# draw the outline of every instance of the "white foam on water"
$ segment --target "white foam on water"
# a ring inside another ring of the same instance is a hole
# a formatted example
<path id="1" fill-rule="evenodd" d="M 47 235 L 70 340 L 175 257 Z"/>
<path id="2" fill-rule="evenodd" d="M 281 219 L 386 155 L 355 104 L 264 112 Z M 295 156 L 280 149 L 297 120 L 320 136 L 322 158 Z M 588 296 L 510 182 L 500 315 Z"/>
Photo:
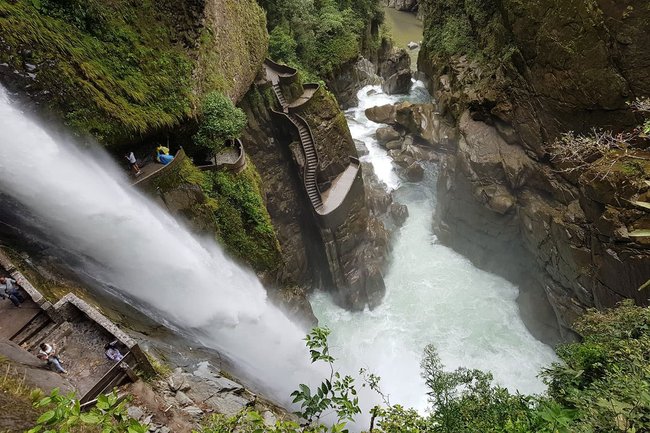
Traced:
<path id="1" fill-rule="evenodd" d="M 425 346 L 431 343 L 435 345 L 447 370 L 463 366 L 493 372 L 497 384 L 525 393 L 538 393 L 544 390 L 544 384 L 536 377 L 540 370 L 557 359 L 552 349 L 534 338 L 522 322 L 516 302 L 518 288 L 502 278 L 476 268 L 464 257 L 437 243 L 432 231 L 432 222 L 435 200 L 435 166 L 427 165 L 427 175 L 421 183 L 407 183 L 400 180 L 386 151 L 378 146 L 373 134 L 380 125 L 368 120 L 363 112 L 370 107 L 400 101 L 406 97 L 384 95 L 379 87 L 366 87 L 359 92 L 360 105 L 347 111 L 353 138 L 364 141 L 369 152 L 366 157 L 389 190 L 395 190 L 396 201 L 408 205 L 409 217 L 399 231 L 385 279 L 387 293 L 383 303 L 373 311 L 349 312 L 335 306 L 327 294 L 317 293 L 311 298 L 314 310 L 321 323 L 332 328 L 332 343 L 338 356 L 347 364 L 365 366 L 382 377 L 382 389 L 391 396 L 391 401 L 423 410 L 427 407 L 425 385 L 421 378 L 419 365 Z M 411 91 L 422 101 L 422 84 L 418 82 Z"/>

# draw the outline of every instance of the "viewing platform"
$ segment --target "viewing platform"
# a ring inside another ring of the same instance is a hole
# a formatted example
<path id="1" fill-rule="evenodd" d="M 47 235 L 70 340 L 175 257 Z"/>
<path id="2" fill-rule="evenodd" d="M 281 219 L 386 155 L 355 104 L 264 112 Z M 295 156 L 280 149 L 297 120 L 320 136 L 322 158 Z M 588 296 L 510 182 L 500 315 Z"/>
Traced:
<path id="1" fill-rule="evenodd" d="M 61 355 L 63 367 L 68 371 L 67 375 L 60 377 L 76 391 L 81 404 L 92 404 L 98 395 L 109 392 L 123 384 L 139 380 L 135 369 L 151 375 L 154 371 L 146 356 L 137 343 L 95 308 L 70 292 L 54 304 L 50 303 L 27 279 L 14 265 L 4 251 L 0 250 L 0 268 L 17 282 L 25 299 L 20 308 L 16 307 L 7 300 L 0 302 L 0 339 L 12 342 L 16 348 L 20 347 L 31 355 L 23 358 L 33 360 L 37 364 L 42 363 L 42 368 L 48 370 L 45 362 L 38 360 L 39 345 L 43 342 L 57 346 L 57 354 Z M 115 340 L 124 358 L 121 362 L 110 361 L 106 356 L 104 346 Z"/>
<path id="2" fill-rule="evenodd" d="M 174 171 L 172 170 L 176 167 L 187 157 L 182 147 L 176 154 L 171 162 L 165 165 L 156 162 L 150 163 L 141 168 L 141 173 L 132 183 L 133 186 L 137 186 L 145 188 L 153 183 L 157 179 L 165 175 L 166 172 Z"/>
<path id="3" fill-rule="evenodd" d="M 214 156 L 212 164 L 201 165 L 196 168 L 205 171 L 215 171 L 224 170 L 231 171 L 235 173 L 238 173 L 244 170 L 246 166 L 246 156 L 243 144 L 240 139 L 235 139 L 237 140 L 229 141 L 223 150 Z"/>

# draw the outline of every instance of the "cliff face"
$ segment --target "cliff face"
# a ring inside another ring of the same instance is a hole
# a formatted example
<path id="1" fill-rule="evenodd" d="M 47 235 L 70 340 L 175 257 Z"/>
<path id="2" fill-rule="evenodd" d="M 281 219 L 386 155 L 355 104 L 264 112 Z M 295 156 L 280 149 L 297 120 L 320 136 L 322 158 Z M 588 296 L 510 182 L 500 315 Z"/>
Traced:
<path id="1" fill-rule="evenodd" d="M 140 137 L 176 127 L 196 114 L 196 100 L 209 91 L 220 91 L 235 100 L 241 98 L 254 78 L 266 54 L 267 42 L 264 13 L 254 0 L 193 0 L 132 3 L 128 1 L 73 0 L 68 2 L 18 0 L 0 4 L 0 81 L 11 90 L 22 93 L 44 106 L 78 132 L 91 134 L 107 145 L 138 141 Z"/>
<path id="2" fill-rule="evenodd" d="M 458 145 L 444 158 L 438 187 L 440 202 L 437 215 L 441 239 L 467 254 L 476 262 L 520 282 L 532 299 L 548 298 L 564 330 L 570 329 L 573 320 L 587 307 L 608 307 L 626 297 L 645 304 L 647 296 L 637 290 L 650 276 L 650 251 L 644 241 L 627 235 L 631 229 L 647 226 L 647 215 L 628 201 L 647 197 L 648 165 L 644 151 L 616 163 L 612 154 L 595 161 L 589 169 L 567 174 L 548 163 L 547 147 L 564 131 L 588 132 L 593 127 L 617 130 L 632 128 L 640 122 L 625 102 L 650 93 L 650 41 L 644 25 L 650 17 L 650 5 L 627 1 L 564 2 L 556 0 L 534 2 L 496 1 L 476 1 L 424 2 L 427 13 L 425 17 L 425 40 L 418 67 L 432 77 L 431 88 L 444 114 L 457 120 L 461 135 Z"/>
<path id="3" fill-rule="evenodd" d="M 263 84 L 249 91 L 242 105 L 251 120 L 245 134 L 249 154 L 259 169 L 266 190 L 267 206 L 277 232 L 286 265 L 278 277 L 282 285 L 298 285 L 306 288 L 319 287 L 333 290 L 338 302 L 347 308 L 362 309 L 367 305 L 374 307 L 380 302 L 384 291 L 382 272 L 383 262 L 388 246 L 388 235 L 383 226 L 370 212 L 363 188 L 350 196 L 348 211 L 342 222 L 335 227 L 325 227 L 308 200 L 301 175 L 305 162 L 296 131 L 283 117 L 270 111 L 276 104 L 271 89 Z M 350 157 L 356 157 L 357 153 L 344 116 L 335 98 L 323 88 L 318 88 L 308 101 L 294 110 L 310 124 L 319 158 L 318 179 L 321 191 L 325 191 L 350 163 Z"/>

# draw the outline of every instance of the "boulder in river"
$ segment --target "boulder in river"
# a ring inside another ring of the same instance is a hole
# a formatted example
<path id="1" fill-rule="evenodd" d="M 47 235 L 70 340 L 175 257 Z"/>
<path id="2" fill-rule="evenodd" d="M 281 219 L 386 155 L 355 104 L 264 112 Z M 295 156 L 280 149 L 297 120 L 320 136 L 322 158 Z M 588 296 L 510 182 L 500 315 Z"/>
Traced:
<path id="1" fill-rule="evenodd" d="M 391 141 L 398 140 L 400 137 L 400 133 L 391 127 L 379 127 L 376 132 L 376 138 L 379 144 L 387 143 Z"/>
<path id="2" fill-rule="evenodd" d="M 385 148 L 388 150 L 397 150 L 402 149 L 403 143 L 403 141 L 398 139 L 399 140 L 394 140 L 389 142 L 385 144 Z"/>
<path id="3" fill-rule="evenodd" d="M 424 170 L 422 166 L 416 162 L 412 162 L 406 169 L 405 173 L 408 180 L 412 182 L 416 182 L 421 181 L 424 177 Z"/>
<path id="4" fill-rule="evenodd" d="M 397 203 L 392 203 L 390 206 L 390 214 L 393 221 L 398 227 L 402 226 L 408 217 L 409 213 L 408 214 L 408 209 L 406 205 Z"/>
<path id="5" fill-rule="evenodd" d="M 385 80 L 385 81 L 382 85 L 382 89 L 385 93 L 390 95 L 397 94 L 407 94 L 409 91 L 411 86 L 412 72 L 408 69 L 402 69 Z"/>
<path id="6" fill-rule="evenodd" d="M 378 123 L 391 124 L 395 124 L 396 110 L 396 106 L 393 104 L 384 104 L 386 105 L 372 107 L 365 110 L 365 113 L 368 119 L 374 122 Z"/>

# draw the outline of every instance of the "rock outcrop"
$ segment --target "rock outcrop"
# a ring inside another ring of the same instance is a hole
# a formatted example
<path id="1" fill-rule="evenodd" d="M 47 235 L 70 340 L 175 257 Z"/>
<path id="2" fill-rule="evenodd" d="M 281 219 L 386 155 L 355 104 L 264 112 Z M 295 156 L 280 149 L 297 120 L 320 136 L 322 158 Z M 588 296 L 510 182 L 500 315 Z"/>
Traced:
<path id="1" fill-rule="evenodd" d="M 439 180 L 438 228 L 440 238 L 482 266 L 501 273 L 518 282 L 531 302 L 525 307 L 532 313 L 542 307 L 544 298 L 549 300 L 567 338 L 573 321 L 586 307 L 609 307 L 625 297 L 642 304 L 647 303 L 647 295 L 637 290 L 650 276 L 650 251 L 641 239 L 627 236 L 628 231 L 646 224 L 647 215 L 628 202 L 647 195 L 648 163 L 642 153 L 617 162 L 606 157 L 580 173 L 564 174 L 548 163 L 548 145 L 565 131 L 587 132 L 593 127 L 618 130 L 632 128 L 640 122 L 625 102 L 650 93 L 650 39 L 643 25 L 650 17 L 650 6 L 598 1 L 587 4 L 545 0 L 535 3 L 504 0 L 483 4 L 481 15 L 466 2 L 455 2 L 448 9 L 436 1 L 426 1 L 425 42 L 418 66 L 431 77 L 432 90 L 442 114 L 457 121 L 461 134 L 457 147 L 444 157 Z M 463 31 L 444 41 L 450 34 L 452 24 Z"/>
<path id="2" fill-rule="evenodd" d="M 401 11 L 414 12 L 418 11 L 419 0 L 384 0 L 385 5 L 396 9 Z"/>

